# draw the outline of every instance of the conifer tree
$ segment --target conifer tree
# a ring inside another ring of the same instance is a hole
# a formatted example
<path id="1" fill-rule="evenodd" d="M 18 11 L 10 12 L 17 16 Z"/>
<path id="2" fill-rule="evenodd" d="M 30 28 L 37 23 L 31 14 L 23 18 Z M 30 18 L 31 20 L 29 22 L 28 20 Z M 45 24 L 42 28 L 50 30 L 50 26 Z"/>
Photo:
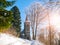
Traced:
<path id="1" fill-rule="evenodd" d="M 14 1 L 13 0 L 11 1 L 4 0 L 0 0 L 0 32 L 5 30 L 9 28 L 11 26 L 11 22 L 13 18 L 12 17 L 12 12 L 5 9 L 8 7 L 13 5 L 14 3 Z"/>
<path id="2" fill-rule="evenodd" d="M 21 19 L 20 12 L 17 6 L 15 6 L 11 9 L 13 13 L 13 16 L 14 20 L 12 21 L 13 27 L 14 28 L 16 29 L 17 35 L 19 37 L 20 37 L 21 25 Z"/>

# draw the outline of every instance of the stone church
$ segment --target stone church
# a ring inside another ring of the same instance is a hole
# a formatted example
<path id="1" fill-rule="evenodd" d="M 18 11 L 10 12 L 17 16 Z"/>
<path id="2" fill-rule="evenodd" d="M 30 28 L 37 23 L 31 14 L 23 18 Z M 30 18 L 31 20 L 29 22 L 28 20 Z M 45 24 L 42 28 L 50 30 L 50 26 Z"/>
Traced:
<path id="1" fill-rule="evenodd" d="M 21 38 L 27 39 L 30 40 L 31 39 L 30 32 L 30 22 L 27 16 L 26 17 L 24 24 L 24 29 L 21 33 Z"/>

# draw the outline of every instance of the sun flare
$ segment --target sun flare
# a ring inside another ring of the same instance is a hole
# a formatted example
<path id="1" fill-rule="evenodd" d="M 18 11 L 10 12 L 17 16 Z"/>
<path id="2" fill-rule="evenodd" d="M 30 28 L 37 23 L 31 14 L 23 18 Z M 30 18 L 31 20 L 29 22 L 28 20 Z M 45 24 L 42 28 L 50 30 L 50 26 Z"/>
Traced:
<path id="1" fill-rule="evenodd" d="M 52 13 L 51 15 L 53 16 L 50 17 L 50 21 L 51 25 L 53 25 L 55 27 L 60 28 L 60 15 L 57 13 Z"/>

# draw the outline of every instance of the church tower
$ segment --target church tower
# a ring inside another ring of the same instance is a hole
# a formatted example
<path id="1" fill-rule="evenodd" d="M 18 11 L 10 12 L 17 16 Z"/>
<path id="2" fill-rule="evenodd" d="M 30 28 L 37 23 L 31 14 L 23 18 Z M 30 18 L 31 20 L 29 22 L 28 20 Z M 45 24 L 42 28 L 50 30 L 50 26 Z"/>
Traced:
<path id="1" fill-rule="evenodd" d="M 26 15 L 26 19 L 24 23 L 24 26 L 25 38 L 26 39 L 30 40 L 30 21 L 29 21 L 27 16 Z"/>

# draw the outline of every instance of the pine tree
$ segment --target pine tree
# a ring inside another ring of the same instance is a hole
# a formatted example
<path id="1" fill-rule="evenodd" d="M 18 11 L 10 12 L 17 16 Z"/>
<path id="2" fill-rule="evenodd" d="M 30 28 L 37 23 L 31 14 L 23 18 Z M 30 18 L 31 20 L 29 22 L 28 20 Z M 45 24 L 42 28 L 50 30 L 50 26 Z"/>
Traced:
<path id="1" fill-rule="evenodd" d="M 10 1 L 4 0 L 0 0 L 0 10 L 3 9 L 7 8 L 8 7 L 13 5 L 15 1 L 14 0 Z"/>
<path id="2" fill-rule="evenodd" d="M 0 32 L 5 30 L 9 28 L 11 26 L 11 22 L 13 18 L 12 17 L 12 12 L 5 9 L 6 8 L 13 5 L 14 1 L 1 0 L 0 1 Z"/>
<path id="3" fill-rule="evenodd" d="M 12 21 L 13 27 L 14 28 L 16 29 L 17 35 L 19 37 L 20 37 L 21 25 L 21 18 L 19 10 L 17 6 L 15 6 L 11 9 L 13 13 L 13 16 L 14 20 Z"/>

